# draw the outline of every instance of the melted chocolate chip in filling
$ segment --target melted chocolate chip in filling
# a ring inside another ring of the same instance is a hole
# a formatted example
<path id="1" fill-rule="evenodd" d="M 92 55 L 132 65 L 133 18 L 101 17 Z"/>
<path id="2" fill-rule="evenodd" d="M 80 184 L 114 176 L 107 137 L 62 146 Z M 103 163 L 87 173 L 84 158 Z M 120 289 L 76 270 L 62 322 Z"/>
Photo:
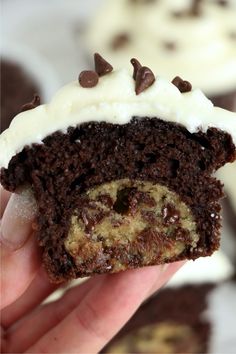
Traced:
<path id="1" fill-rule="evenodd" d="M 172 205 L 171 204 L 167 204 L 167 205 L 163 207 L 162 211 L 162 215 L 164 223 L 167 225 L 174 224 L 178 223 L 180 218 L 180 214 L 178 210 Z"/>

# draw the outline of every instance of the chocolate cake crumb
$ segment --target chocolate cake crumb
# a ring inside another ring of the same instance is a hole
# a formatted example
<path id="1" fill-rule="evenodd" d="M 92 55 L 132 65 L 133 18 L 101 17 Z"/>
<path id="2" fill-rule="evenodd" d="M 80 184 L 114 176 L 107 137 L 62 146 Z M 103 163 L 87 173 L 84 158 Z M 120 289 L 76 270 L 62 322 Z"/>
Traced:
<path id="1" fill-rule="evenodd" d="M 162 212 L 163 220 L 166 225 L 175 224 L 179 222 L 180 217 L 180 213 L 175 207 L 175 206 L 168 203 L 167 205 L 163 207 Z"/>
<path id="2" fill-rule="evenodd" d="M 143 66 L 144 67 L 139 68 L 136 75 L 136 82 L 135 89 L 136 95 L 137 95 L 141 93 L 151 86 L 155 81 L 155 77 L 152 71 L 147 67 Z"/>
<path id="3" fill-rule="evenodd" d="M 35 94 L 34 93 L 34 97 L 33 99 L 30 103 L 24 104 L 21 108 L 20 112 L 22 112 L 33 109 L 40 105 L 41 104 L 40 101 L 41 101 L 39 95 Z"/>
<path id="4" fill-rule="evenodd" d="M 172 84 L 173 84 L 178 88 L 181 93 L 191 92 L 190 91 L 192 90 L 192 86 L 191 83 L 182 79 L 178 76 L 177 76 L 172 80 Z"/>
<path id="5" fill-rule="evenodd" d="M 112 41 L 111 46 L 113 50 L 117 50 L 122 48 L 126 46 L 130 41 L 130 38 L 129 34 L 125 33 L 121 33 L 114 37 L 114 39 Z"/>
<path id="6" fill-rule="evenodd" d="M 113 69 L 113 68 L 100 54 L 96 53 L 94 55 L 95 69 L 96 73 L 100 76 L 106 75 L 106 74 L 110 73 Z"/>
<path id="7" fill-rule="evenodd" d="M 131 61 L 130 61 L 133 66 L 133 77 L 135 81 L 137 77 L 137 73 L 138 71 L 142 66 L 138 60 L 134 58 L 132 58 Z"/>
<path id="8" fill-rule="evenodd" d="M 91 88 L 96 86 L 99 80 L 99 78 L 98 74 L 94 71 L 82 71 L 79 76 L 79 81 L 80 85 L 84 88 Z"/>

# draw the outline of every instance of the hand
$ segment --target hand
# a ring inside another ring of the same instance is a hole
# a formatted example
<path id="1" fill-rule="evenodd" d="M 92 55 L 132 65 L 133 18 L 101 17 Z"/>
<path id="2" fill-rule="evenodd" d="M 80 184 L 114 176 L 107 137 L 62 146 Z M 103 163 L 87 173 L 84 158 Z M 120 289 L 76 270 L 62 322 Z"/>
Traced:
<path id="1" fill-rule="evenodd" d="M 40 251 L 33 234 L 32 227 L 32 222 L 34 215 L 29 214 L 32 209 L 29 200 L 23 195 L 12 195 L 1 188 L 1 282 L 2 286 L 1 317 L 2 353 L 96 353 L 100 351 L 128 320 L 144 300 L 162 287 L 181 266 L 183 262 L 161 266 L 148 267 L 136 270 L 132 270 L 116 274 L 95 276 L 81 284 L 70 289 L 58 300 L 46 304 L 42 303 L 48 296 L 56 290 L 58 286 L 50 283 L 40 263 Z"/>

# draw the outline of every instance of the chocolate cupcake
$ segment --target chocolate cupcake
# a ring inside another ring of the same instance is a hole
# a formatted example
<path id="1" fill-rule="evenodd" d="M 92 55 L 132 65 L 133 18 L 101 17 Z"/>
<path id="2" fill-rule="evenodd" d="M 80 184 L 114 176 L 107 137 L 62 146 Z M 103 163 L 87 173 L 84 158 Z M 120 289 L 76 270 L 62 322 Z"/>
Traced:
<path id="1" fill-rule="evenodd" d="M 29 101 L 33 98 L 36 93 L 41 94 L 41 90 L 38 85 L 32 77 L 23 69 L 21 65 L 16 62 L 5 59 L 1 59 L 1 119 L 0 130 L 1 132 L 8 128 L 12 119 L 18 114 L 22 106 L 25 102 Z"/>
<path id="2" fill-rule="evenodd" d="M 115 353 L 129 354 L 128 353 L 150 354 L 201 353 L 234 353 L 236 343 L 235 336 L 235 305 L 236 285 L 231 281 L 227 281 L 223 283 L 211 283 L 186 285 L 176 288 L 169 287 L 162 290 L 140 307 L 140 308 L 125 326 L 101 352 L 110 354 Z"/>
<path id="3" fill-rule="evenodd" d="M 130 57 L 137 57 L 143 62 L 165 77 L 172 79 L 176 73 L 190 81 L 195 88 L 199 88 L 218 106 L 235 112 L 236 106 L 236 6 L 234 0 L 217 1 L 205 0 L 199 1 L 195 0 L 178 2 L 162 0 L 127 0 L 113 1 L 107 0 L 92 22 L 86 36 L 86 45 L 90 53 L 95 47 L 117 66 L 125 67 Z"/>
<path id="4" fill-rule="evenodd" d="M 162 290 L 142 306 L 113 340 L 108 345 L 101 353 L 117 354 L 120 353 L 124 354 L 133 353 L 147 354 L 151 353 L 160 354 L 171 353 L 208 353 L 209 346 L 212 327 L 210 321 L 202 315 L 207 310 L 208 304 L 207 299 L 210 292 L 214 289 L 215 285 L 209 283 L 200 285 L 186 285 L 179 288 L 167 288 Z"/>
<path id="5" fill-rule="evenodd" d="M 95 71 L 82 71 L 78 81 L 70 84 L 59 91 L 48 105 L 39 106 L 36 99 L 24 108 L 22 113 L 14 119 L 9 129 L 2 133 L 0 140 L 0 150 L 6 152 L 0 156 L 1 182 L 6 189 L 14 192 L 23 185 L 32 187 L 38 207 L 37 217 L 34 225 L 39 244 L 43 250 L 43 261 L 51 280 L 56 281 L 102 273 L 110 273 L 143 266 L 167 263 L 183 259 L 195 259 L 201 256 L 209 256 L 218 248 L 221 222 L 219 200 L 223 195 L 222 184 L 211 175 L 222 165 L 235 160 L 236 126 L 235 114 L 215 107 L 200 90 L 192 90 L 190 83 L 176 76 L 171 82 L 155 75 L 149 68 L 132 59 L 133 75 L 126 70 L 116 70 L 98 54 L 95 54 Z"/>

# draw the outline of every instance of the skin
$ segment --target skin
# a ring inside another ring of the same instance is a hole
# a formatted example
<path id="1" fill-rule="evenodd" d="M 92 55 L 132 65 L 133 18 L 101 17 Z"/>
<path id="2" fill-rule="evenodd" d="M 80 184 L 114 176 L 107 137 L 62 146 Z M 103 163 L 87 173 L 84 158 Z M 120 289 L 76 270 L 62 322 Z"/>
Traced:
<path id="1" fill-rule="evenodd" d="M 163 286 L 184 263 L 179 262 L 163 266 L 157 266 L 122 272 L 117 274 L 96 276 L 89 279 L 80 284 L 66 290 L 60 298 L 49 303 L 43 303 L 46 298 L 57 290 L 58 286 L 50 283 L 41 265 L 40 251 L 36 243 L 32 228 L 33 214 L 30 219 L 24 220 L 15 213 L 16 197 L 0 188 L 1 244 L 1 353 L 98 353 L 131 317 L 141 304 L 145 300 Z M 20 211 L 24 203 L 16 206 Z M 60 288 L 66 285 L 62 284 Z"/>

